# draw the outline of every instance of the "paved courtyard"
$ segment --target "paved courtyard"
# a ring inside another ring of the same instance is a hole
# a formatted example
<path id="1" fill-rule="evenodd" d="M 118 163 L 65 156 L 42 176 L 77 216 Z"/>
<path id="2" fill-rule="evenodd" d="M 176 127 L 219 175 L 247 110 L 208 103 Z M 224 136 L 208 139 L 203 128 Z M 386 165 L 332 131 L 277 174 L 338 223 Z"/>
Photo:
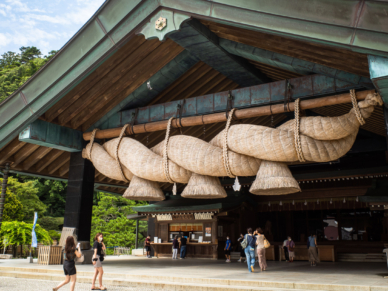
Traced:
<path id="1" fill-rule="evenodd" d="M 228 264 L 221 260 L 194 259 L 178 260 L 136 257 L 128 256 L 108 256 L 104 262 L 105 278 L 117 278 L 136 279 L 148 281 L 163 281 L 168 280 L 173 281 L 177 279 L 191 282 L 207 280 L 220 283 L 229 280 L 242 283 L 254 281 L 284 283 L 294 283 L 294 289 L 308 289 L 306 284 L 329 285 L 348 285 L 364 287 L 362 291 L 369 286 L 384 288 L 380 290 L 388 290 L 388 280 L 383 277 L 388 275 L 387 265 L 383 263 L 351 263 L 341 262 L 333 263 L 327 262 L 321 263 L 316 267 L 310 267 L 307 261 L 291 263 L 268 261 L 268 271 L 262 272 L 248 273 L 246 263 L 233 262 Z M 29 265 L 26 260 L 16 259 L 14 260 L 0 260 L 0 272 L 6 269 L 19 268 L 29 268 L 31 272 L 37 272 L 41 269 L 46 269 L 55 272 L 56 276 L 62 276 L 62 265 L 39 265 L 35 262 Z M 24 283 L 24 279 L 8 279 L 1 281 L 0 285 L 0 290 L 47 290 L 52 290 L 31 288 L 30 283 Z M 92 265 L 77 265 L 77 273 L 88 280 L 93 270 Z M 109 290 L 146 290 L 148 289 L 122 288 L 106 285 Z M 43 286 L 52 287 L 56 285 L 52 280 L 33 286 Z M 79 284 L 76 290 L 90 290 L 90 284 Z M 12 289 L 13 284 L 20 284 L 19 289 Z M 298 284 L 304 288 L 297 287 Z"/>

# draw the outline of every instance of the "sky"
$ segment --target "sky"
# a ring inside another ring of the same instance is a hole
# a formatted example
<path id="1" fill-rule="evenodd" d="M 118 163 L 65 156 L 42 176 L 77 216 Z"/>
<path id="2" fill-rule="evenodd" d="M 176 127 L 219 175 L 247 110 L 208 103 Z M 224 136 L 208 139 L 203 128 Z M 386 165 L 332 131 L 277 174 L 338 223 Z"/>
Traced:
<path id="1" fill-rule="evenodd" d="M 7 51 L 19 52 L 19 48 L 23 46 L 37 46 L 45 56 L 50 50 L 58 50 L 80 29 L 102 4 L 105 0 L 0 0 L 0 55 Z"/>

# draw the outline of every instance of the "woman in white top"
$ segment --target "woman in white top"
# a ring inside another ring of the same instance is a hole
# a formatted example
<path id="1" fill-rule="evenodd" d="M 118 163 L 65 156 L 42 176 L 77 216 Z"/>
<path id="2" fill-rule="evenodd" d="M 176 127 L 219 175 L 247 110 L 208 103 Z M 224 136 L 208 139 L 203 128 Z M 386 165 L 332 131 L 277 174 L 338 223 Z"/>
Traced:
<path id="1" fill-rule="evenodd" d="M 264 242 L 265 236 L 263 235 L 263 231 L 261 228 L 257 228 L 256 231 L 257 238 L 256 242 L 257 246 L 257 252 L 259 260 L 259 263 L 261 271 L 266 271 L 267 266 L 265 252 L 266 250 L 264 246 Z"/>

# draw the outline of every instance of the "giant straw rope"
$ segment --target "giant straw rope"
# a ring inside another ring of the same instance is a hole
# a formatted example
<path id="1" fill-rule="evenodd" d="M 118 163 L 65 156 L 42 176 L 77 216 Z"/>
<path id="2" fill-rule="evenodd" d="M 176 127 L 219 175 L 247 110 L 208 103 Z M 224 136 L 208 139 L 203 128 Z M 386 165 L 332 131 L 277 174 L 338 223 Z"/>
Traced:
<path id="1" fill-rule="evenodd" d="M 298 185 L 285 163 L 300 161 L 326 162 L 336 160 L 348 152 L 355 141 L 359 128 L 371 114 L 375 106 L 383 104 L 379 94 L 369 94 L 366 99 L 357 103 L 355 92 L 351 92 L 353 107 L 349 113 L 336 117 L 300 117 L 299 99 L 295 103 L 295 119 L 287 122 L 277 128 L 248 124 L 230 125 L 234 110 L 230 112 L 225 129 L 209 142 L 193 137 L 184 135 L 170 136 L 171 119 L 169 120 L 165 140 L 151 149 L 132 138 L 120 136 L 107 142 L 102 146 L 94 142 L 94 131 L 90 143 L 86 146 L 84 157 L 90 159 L 98 171 L 110 178 L 123 181 L 134 179 L 126 192 L 125 197 L 132 199 L 163 200 L 164 196 L 155 182 L 183 183 L 188 185 L 181 196 L 197 198 L 208 198 L 225 197 L 226 195 L 217 177 L 257 176 L 250 190 L 254 194 L 278 195 L 301 191 Z M 110 165 L 119 162 L 122 167 Z"/>

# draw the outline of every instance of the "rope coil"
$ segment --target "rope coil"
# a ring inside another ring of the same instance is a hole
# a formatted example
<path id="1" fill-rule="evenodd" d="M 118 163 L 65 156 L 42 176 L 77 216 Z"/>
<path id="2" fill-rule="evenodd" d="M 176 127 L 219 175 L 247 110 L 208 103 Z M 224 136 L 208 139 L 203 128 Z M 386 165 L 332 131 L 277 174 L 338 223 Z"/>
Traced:
<path id="1" fill-rule="evenodd" d="M 361 126 L 365 124 L 366 123 L 365 120 L 362 115 L 359 108 L 356 96 L 355 90 L 353 88 L 351 91 L 350 89 L 350 94 L 353 107 L 355 111 L 356 116 Z"/>
<path id="2" fill-rule="evenodd" d="M 174 118 L 175 117 L 171 117 L 168 121 L 166 132 L 164 147 L 163 152 L 163 156 L 164 172 L 166 179 L 171 183 L 175 183 L 171 178 L 169 173 L 168 160 L 167 148 L 169 139 L 170 131 L 171 127 L 171 123 Z"/>
<path id="3" fill-rule="evenodd" d="M 301 162 L 306 162 L 302 150 L 300 136 L 300 113 L 299 109 L 300 98 L 296 99 L 294 104 L 295 108 L 294 111 L 295 117 L 294 130 L 295 148 L 297 153 L 298 159 Z"/>
<path id="4" fill-rule="evenodd" d="M 229 163 L 228 152 L 228 132 L 233 116 L 235 109 L 234 107 L 230 112 L 227 121 L 226 126 L 224 132 L 223 140 L 223 144 L 222 151 L 223 149 L 223 154 L 222 159 L 223 157 L 224 166 L 228 175 L 230 178 L 234 178 L 236 177 L 231 171 Z"/>
<path id="5" fill-rule="evenodd" d="M 118 152 L 119 146 L 121 142 L 127 128 L 128 126 L 129 128 L 130 124 L 125 124 L 122 129 L 119 136 L 115 151 L 115 159 L 117 163 L 117 165 L 120 170 L 121 175 L 123 180 L 128 183 L 130 182 L 125 176 L 119 159 Z"/>
<path id="6" fill-rule="evenodd" d="M 90 140 L 90 148 L 88 154 L 88 158 L 91 162 L 92 158 L 91 160 L 91 154 L 94 141 L 96 133 L 99 129 L 97 128 L 95 128 L 92 132 Z"/>

